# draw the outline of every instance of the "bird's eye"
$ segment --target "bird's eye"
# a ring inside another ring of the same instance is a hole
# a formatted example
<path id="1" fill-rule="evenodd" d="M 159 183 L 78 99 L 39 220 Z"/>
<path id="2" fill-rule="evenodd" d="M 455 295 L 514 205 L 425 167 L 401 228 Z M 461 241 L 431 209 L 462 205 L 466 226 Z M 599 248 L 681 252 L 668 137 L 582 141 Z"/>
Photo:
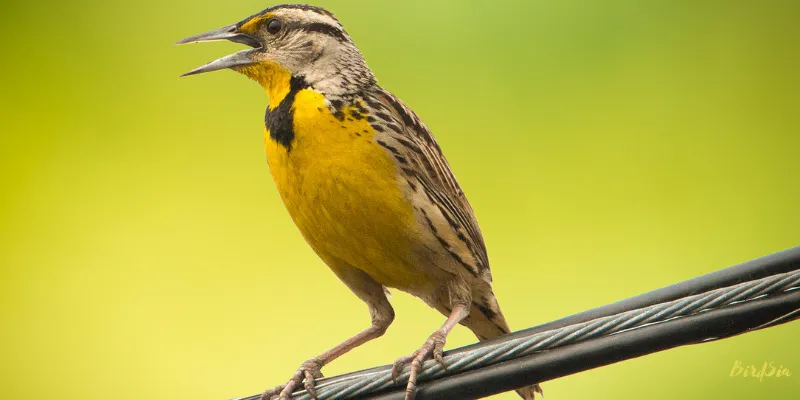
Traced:
<path id="1" fill-rule="evenodd" d="M 276 34 L 281 30 L 282 26 L 281 20 L 273 19 L 268 22 L 267 29 L 268 33 L 272 34 Z"/>

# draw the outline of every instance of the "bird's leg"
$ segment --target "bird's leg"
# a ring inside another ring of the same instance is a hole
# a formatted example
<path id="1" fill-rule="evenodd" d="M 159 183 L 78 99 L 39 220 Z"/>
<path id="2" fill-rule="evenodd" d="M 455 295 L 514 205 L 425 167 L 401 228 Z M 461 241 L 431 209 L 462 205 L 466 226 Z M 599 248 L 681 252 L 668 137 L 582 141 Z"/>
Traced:
<path id="1" fill-rule="evenodd" d="M 285 400 L 289 399 L 297 386 L 303 383 L 305 390 L 314 398 L 316 398 L 315 384 L 315 380 L 322 377 L 321 368 L 338 357 L 363 344 L 382 335 L 388 327 L 390 323 L 379 323 L 377 325 L 374 321 L 372 326 L 318 356 L 304 362 L 286 384 L 280 385 L 266 391 L 261 395 L 261 400 L 269 400 L 277 396 L 281 400 Z"/>
<path id="2" fill-rule="evenodd" d="M 392 368 L 392 377 L 396 382 L 405 365 L 411 362 L 410 373 L 406 389 L 405 400 L 413 400 L 416 393 L 416 383 L 418 374 L 421 372 L 423 363 L 429 358 L 432 357 L 444 367 L 446 367 L 443 360 L 442 355 L 447 336 L 455 326 L 468 316 L 469 312 L 469 306 L 462 304 L 455 304 L 448 318 L 441 328 L 434 332 L 420 348 L 408 356 L 402 357 L 396 360 Z"/>
<path id="3" fill-rule="evenodd" d="M 355 270 L 340 270 L 335 271 L 339 276 L 353 291 L 358 296 L 367 303 L 371 315 L 372 325 L 368 328 L 318 356 L 304 362 L 287 383 L 265 391 L 261 396 L 261 400 L 269 400 L 276 397 L 281 400 L 288 400 L 296 387 L 302 383 L 305 389 L 311 397 L 316 399 L 315 380 L 322 377 L 321 368 L 347 352 L 371 340 L 383 335 L 394 319 L 394 312 L 386 296 L 383 286 L 373 281 L 362 272 Z"/>

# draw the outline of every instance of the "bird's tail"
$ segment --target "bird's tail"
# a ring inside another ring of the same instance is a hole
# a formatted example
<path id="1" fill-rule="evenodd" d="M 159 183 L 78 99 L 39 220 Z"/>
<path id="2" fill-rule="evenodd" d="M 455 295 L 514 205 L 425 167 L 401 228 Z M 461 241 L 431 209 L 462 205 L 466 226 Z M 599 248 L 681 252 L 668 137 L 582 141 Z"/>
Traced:
<path id="1" fill-rule="evenodd" d="M 494 295 L 490 292 L 488 296 L 480 299 L 474 299 L 469 316 L 461 323 L 467 327 L 482 341 L 505 335 L 511 332 L 509 327 Z M 543 392 L 538 383 L 530 386 L 517 389 L 516 391 L 524 400 L 534 400 L 536 392 L 543 397 Z"/>

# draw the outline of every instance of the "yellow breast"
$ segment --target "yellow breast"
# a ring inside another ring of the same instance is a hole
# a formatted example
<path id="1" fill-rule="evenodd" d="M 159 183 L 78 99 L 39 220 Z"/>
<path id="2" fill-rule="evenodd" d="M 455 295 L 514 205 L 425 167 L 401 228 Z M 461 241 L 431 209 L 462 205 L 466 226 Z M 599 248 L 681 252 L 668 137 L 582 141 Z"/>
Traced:
<path id="1" fill-rule="evenodd" d="M 265 138 L 269 167 L 280 194 L 291 216 L 307 241 L 332 269 L 341 268 L 342 264 L 360 268 L 382 284 L 401 289 L 424 284 L 427 279 L 419 268 L 413 266 L 412 250 L 418 231 L 413 209 L 399 186 L 397 166 L 388 153 L 374 141 L 375 132 L 365 118 L 351 115 L 355 110 L 345 108 L 342 114 L 332 114 L 326 105 L 322 94 L 304 88 L 292 94 L 292 136 L 290 142 L 284 137 L 276 140 L 267 127 Z M 278 110 L 279 104 L 272 103 L 271 110 Z"/>

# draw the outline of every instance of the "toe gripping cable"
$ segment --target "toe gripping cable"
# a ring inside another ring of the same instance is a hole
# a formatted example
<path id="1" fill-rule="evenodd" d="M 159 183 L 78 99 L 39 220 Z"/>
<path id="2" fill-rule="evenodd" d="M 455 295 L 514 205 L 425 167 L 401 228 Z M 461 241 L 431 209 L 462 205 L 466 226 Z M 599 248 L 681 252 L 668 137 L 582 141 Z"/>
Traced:
<path id="1" fill-rule="evenodd" d="M 446 369 L 434 361 L 426 362 L 419 377 L 417 399 L 475 399 L 683 345 L 703 343 L 789 322 L 800 317 L 800 246 L 660 289 L 491 340 L 445 352 L 444 358 Z M 382 366 L 316 381 L 319 400 L 338 399 L 359 399 L 402 400 L 408 373 L 401 374 L 396 385 L 392 380 L 389 366 Z M 303 389 L 294 393 L 292 399 L 311 400 Z M 260 396 L 256 395 L 239 400 L 258 400 Z"/>

